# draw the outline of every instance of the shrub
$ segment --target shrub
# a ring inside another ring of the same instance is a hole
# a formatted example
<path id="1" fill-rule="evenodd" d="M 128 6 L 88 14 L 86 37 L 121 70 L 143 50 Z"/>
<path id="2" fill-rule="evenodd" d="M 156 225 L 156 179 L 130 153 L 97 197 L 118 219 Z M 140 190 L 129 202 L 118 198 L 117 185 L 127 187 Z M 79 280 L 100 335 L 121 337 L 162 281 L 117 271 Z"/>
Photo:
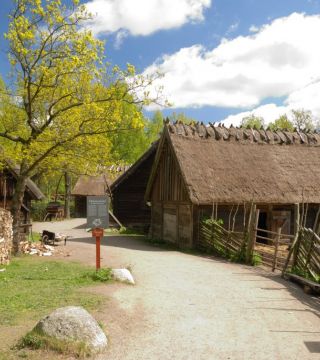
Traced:
<path id="1" fill-rule="evenodd" d="M 110 268 L 102 268 L 96 271 L 91 274 L 91 278 L 95 281 L 106 282 L 111 280 L 112 278 L 112 269 Z"/>

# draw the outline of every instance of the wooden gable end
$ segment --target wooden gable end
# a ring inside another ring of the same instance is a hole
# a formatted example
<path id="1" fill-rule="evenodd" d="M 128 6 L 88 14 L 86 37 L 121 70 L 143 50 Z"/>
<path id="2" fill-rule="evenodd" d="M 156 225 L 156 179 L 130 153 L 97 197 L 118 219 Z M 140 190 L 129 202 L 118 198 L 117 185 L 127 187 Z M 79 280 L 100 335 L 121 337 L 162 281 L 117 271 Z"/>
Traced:
<path id="1" fill-rule="evenodd" d="M 169 143 L 168 139 L 164 139 L 161 149 L 160 150 L 159 159 L 156 170 L 151 193 L 151 200 L 157 202 L 190 202 L 189 198 L 183 178 L 180 171 L 176 157 L 172 148 Z"/>

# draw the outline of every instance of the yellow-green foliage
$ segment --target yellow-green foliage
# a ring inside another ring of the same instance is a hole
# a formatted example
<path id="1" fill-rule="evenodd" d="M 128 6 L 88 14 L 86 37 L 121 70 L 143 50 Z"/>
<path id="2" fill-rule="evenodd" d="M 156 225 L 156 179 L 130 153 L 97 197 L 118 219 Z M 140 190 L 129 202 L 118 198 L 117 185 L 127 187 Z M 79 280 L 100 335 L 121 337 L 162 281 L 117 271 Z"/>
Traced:
<path id="1" fill-rule="evenodd" d="M 15 81 L 14 92 L 8 96 L 4 84 L 0 84 L 1 100 L 0 123 L 0 137 L 3 150 L 2 157 L 11 159 L 21 166 L 22 175 L 29 176 L 43 169 L 49 170 L 62 169 L 83 169 L 90 173 L 100 163 L 106 165 L 113 160 L 110 157 L 110 140 L 107 135 L 115 132 L 141 129 L 145 126 L 139 105 L 153 101 L 145 90 L 146 86 L 152 82 L 153 75 L 146 78 L 135 74 L 134 66 L 128 64 L 126 71 L 116 66 L 112 68 L 104 61 L 104 43 L 93 36 L 86 24 L 92 17 L 83 5 L 79 5 L 79 1 L 73 0 L 70 5 L 63 5 L 60 0 L 15 0 L 15 8 L 10 17 L 10 25 L 6 35 L 9 45 L 9 57 L 12 67 L 12 76 Z"/>

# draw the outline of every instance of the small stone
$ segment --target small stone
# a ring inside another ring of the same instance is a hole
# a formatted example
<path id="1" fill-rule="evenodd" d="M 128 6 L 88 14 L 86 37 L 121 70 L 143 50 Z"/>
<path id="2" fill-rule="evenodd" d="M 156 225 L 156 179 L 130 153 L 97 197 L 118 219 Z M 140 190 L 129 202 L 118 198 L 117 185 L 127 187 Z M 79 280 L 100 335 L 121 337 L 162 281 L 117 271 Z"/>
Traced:
<path id="1" fill-rule="evenodd" d="M 70 342 L 82 342 L 89 348 L 92 353 L 96 353 L 104 351 L 107 346 L 107 340 L 106 336 L 97 322 L 83 307 L 69 306 L 68 307 L 58 308 L 39 322 L 34 329 L 35 331 L 39 331 L 47 336 L 55 338 L 59 340 Z"/>
<path id="2" fill-rule="evenodd" d="M 47 252 L 43 252 L 42 256 L 52 256 L 52 252 L 48 251 Z"/>
<path id="3" fill-rule="evenodd" d="M 112 269 L 112 277 L 116 280 L 121 282 L 125 282 L 134 285 L 135 283 L 134 279 L 131 273 L 128 269 Z"/>

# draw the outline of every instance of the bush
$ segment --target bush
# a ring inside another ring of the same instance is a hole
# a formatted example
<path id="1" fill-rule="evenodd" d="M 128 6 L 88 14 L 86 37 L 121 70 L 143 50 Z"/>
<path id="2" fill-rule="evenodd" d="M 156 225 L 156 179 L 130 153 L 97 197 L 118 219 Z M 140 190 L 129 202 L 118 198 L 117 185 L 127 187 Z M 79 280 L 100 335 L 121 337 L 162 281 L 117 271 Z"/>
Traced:
<path id="1" fill-rule="evenodd" d="M 111 280 L 112 278 L 112 269 L 110 268 L 102 268 L 91 274 L 91 278 L 95 281 L 106 282 Z"/>
<path id="2" fill-rule="evenodd" d="M 262 260 L 261 255 L 255 252 L 254 251 L 251 262 L 253 266 L 257 266 L 261 264 L 262 264 Z"/>
<path id="3" fill-rule="evenodd" d="M 31 217 L 33 221 L 43 221 L 46 214 L 47 201 L 45 200 L 43 201 L 33 201 L 31 207 Z"/>

